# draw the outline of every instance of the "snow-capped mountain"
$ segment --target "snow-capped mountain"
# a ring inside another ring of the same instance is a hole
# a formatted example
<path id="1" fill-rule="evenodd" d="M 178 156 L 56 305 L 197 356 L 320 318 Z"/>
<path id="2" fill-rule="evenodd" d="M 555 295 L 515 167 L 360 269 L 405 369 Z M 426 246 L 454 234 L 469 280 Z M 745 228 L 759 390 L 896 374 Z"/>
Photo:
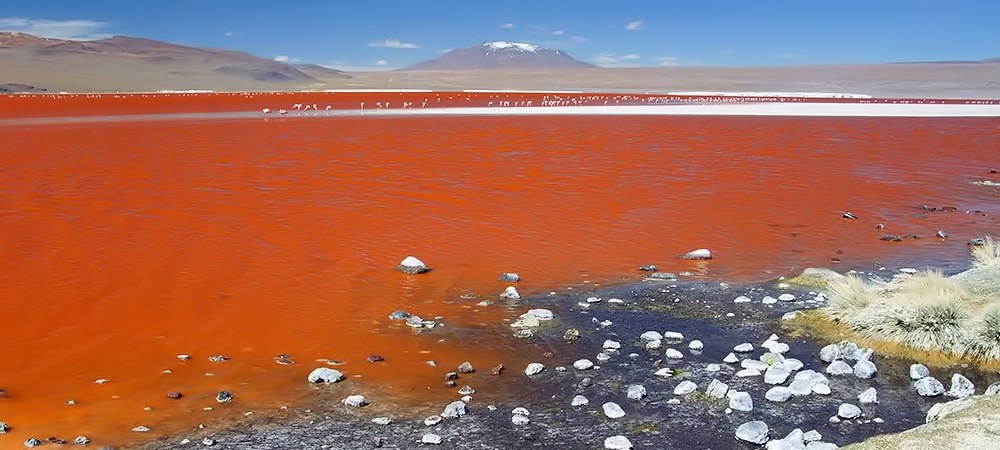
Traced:
<path id="1" fill-rule="evenodd" d="M 563 51 L 551 49 L 528 43 L 500 41 L 494 42 L 486 42 L 476 46 L 452 50 L 437 58 L 406 67 L 400 70 L 461 70 L 484 69 L 518 69 L 575 68 L 596 67 L 591 64 L 576 60 Z"/>

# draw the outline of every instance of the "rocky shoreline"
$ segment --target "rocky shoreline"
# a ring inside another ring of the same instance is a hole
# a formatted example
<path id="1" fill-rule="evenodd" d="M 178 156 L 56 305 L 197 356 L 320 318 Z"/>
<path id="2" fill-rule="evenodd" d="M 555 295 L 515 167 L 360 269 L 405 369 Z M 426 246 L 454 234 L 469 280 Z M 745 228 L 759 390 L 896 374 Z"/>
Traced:
<path id="1" fill-rule="evenodd" d="M 421 411 L 400 410 L 382 401 L 355 397 L 347 382 L 318 386 L 313 408 L 253 416 L 242 423 L 204 426 L 187 434 L 145 444 L 147 450 L 203 447 L 242 449 L 322 448 L 499 448 L 754 448 L 767 442 L 767 448 L 835 448 L 878 435 L 898 432 L 923 424 L 930 408 L 948 399 L 942 391 L 933 396 L 918 395 L 911 379 L 911 362 L 873 353 L 850 343 L 818 342 L 790 326 L 797 311 L 823 306 L 825 295 L 785 283 L 745 285 L 678 280 L 670 275 L 657 274 L 642 281 L 588 290 L 575 289 L 534 298 L 519 298 L 514 309 L 533 320 L 516 320 L 510 339 L 527 339 L 538 352 L 530 367 L 441 368 L 443 382 L 455 382 L 454 394 Z M 929 374 L 947 382 L 957 372 L 974 384 L 970 391 L 980 394 L 999 377 L 966 367 L 934 368 Z"/>

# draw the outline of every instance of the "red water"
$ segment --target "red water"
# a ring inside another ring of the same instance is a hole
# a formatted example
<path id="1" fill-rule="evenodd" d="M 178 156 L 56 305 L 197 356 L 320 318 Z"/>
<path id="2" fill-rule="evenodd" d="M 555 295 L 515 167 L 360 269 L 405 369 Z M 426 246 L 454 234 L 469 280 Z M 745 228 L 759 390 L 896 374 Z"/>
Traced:
<path id="1" fill-rule="evenodd" d="M 530 356 L 515 353 L 502 323 L 527 307 L 475 306 L 480 299 L 494 299 L 505 285 L 494 280 L 501 271 L 520 272 L 522 295 L 540 294 L 569 285 L 634 279 L 641 263 L 726 281 L 763 281 L 813 266 L 867 267 L 873 262 L 958 268 L 967 264 L 966 240 L 979 233 L 1000 233 L 998 190 L 968 183 L 991 178 L 1000 142 L 1000 119 L 963 119 L 570 116 L 556 117 L 316 117 L 222 120 L 121 121 L 0 126 L 0 299 L 3 303 L 0 418 L 14 429 L 0 438 L 0 447 L 18 448 L 26 437 L 90 435 L 100 445 L 137 439 L 131 428 L 146 424 L 154 435 L 294 403 L 309 391 L 304 378 L 324 357 L 346 362 L 340 368 L 359 384 L 342 387 L 344 395 L 361 392 L 383 402 L 442 402 L 442 373 L 469 359 L 482 371 L 502 360 L 516 372 Z M 386 316 L 396 308 L 442 320 L 445 329 L 418 335 Z M 435 269 L 421 276 L 404 276 L 392 268 L 411 253 Z M 686 263 L 675 256 L 699 247 L 712 248 L 717 258 L 708 263 Z M 878 240 L 883 233 L 921 235 L 923 239 L 892 243 Z M 219 406 L 213 399 L 221 388 L 232 391 L 237 401 Z M 957 207 L 957 212 L 922 212 L 915 205 Z M 274 355 L 290 353 L 295 365 L 275 365 Z M 212 110 L 191 97 L 188 110 Z M 932 238 L 939 228 L 950 233 L 947 242 Z M 186 394 L 180 401 L 165 398 L 174 389 Z M 208 356 L 226 354 L 230 361 L 211 363 Z M 386 357 L 384 363 L 366 363 L 372 353 Z M 845 210 L 860 216 L 854 221 L 840 219 Z M 460 300 L 463 293 L 479 294 L 477 300 Z M 155 104 L 136 109 L 156 113 Z"/>

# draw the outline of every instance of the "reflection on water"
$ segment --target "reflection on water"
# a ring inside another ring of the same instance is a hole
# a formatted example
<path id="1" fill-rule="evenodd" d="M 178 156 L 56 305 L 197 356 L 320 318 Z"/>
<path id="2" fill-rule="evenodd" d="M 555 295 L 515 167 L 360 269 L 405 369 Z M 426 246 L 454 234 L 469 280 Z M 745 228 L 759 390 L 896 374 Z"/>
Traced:
<path id="1" fill-rule="evenodd" d="M 955 269 L 967 264 L 965 241 L 976 233 L 999 232 L 997 192 L 967 183 L 986 176 L 1000 143 L 997 119 L 921 119 L 565 116 L 521 117 L 302 118 L 298 120 L 116 121 L 5 128 L 0 136 L 0 265 L 0 296 L 5 306 L 0 382 L 10 398 L 0 400 L 0 418 L 15 427 L 12 437 L 89 434 L 115 441 L 140 424 L 161 432 L 273 406 L 308 392 L 303 380 L 320 358 L 336 359 L 364 394 L 412 403 L 441 393 L 441 373 L 467 359 L 483 369 L 502 361 L 512 368 L 523 361 L 502 322 L 525 306 L 477 306 L 482 299 L 496 300 L 505 285 L 495 280 L 502 271 L 520 272 L 522 294 L 539 294 L 568 285 L 619 280 L 643 263 L 715 279 L 759 282 L 816 265 L 845 269 L 873 264 L 930 264 Z M 418 335 L 386 316 L 396 308 L 440 320 L 445 328 Z M 410 278 L 392 268 L 411 253 L 435 268 L 431 273 Z M 711 248 L 718 258 L 705 264 L 680 261 L 675 256 L 700 246 Z M 879 242 L 881 233 L 922 235 L 923 239 L 897 243 Z M 216 405 L 213 395 L 226 388 L 238 398 L 232 405 Z M 957 206 L 959 213 L 921 212 L 914 205 Z M 296 365 L 273 363 L 275 354 L 290 354 Z M 947 229 L 952 241 L 931 239 L 937 229 Z M 840 219 L 847 209 L 861 217 L 856 222 Z M 174 389 L 187 395 L 180 401 L 165 398 Z M 384 363 L 366 363 L 372 353 L 386 357 Z M 214 354 L 227 354 L 230 361 L 209 363 Z"/>

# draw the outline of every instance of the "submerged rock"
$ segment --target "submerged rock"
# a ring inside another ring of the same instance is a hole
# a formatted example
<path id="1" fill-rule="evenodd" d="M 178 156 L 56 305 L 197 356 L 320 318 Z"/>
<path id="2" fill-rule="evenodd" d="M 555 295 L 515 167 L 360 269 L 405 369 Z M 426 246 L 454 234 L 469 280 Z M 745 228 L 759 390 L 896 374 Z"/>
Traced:
<path id="1" fill-rule="evenodd" d="M 343 380 L 345 377 L 343 373 L 337 370 L 326 368 L 317 368 L 310 373 L 307 378 L 309 382 L 319 384 L 325 384 L 336 383 Z"/>
<path id="2" fill-rule="evenodd" d="M 769 431 L 768 426 L 763 422 L 758 420 L 744 423 L 737 428 L 735 435 L 738 439 L 755 444 L 762 445 L 768 441 Z"/>
<path id="3" fill-rule="evenodd" d="M 467 411 L 465 402 L 461 401 L 455 401 L 448 404 L 444 409 L 440 416 L 444 418 L 457 418 L 466 415 Z"/>
<path id="4" fill-rule="evenodd" d="M 915 381 L 914 388 L 918 394 L 925 397 L 933 397 L 938 396 L 944 393 L 945 389 L 942 383 L 933 377 L 928 376 Z"/>
<path id="5" fill-rule="evenodd" d="M 500 298 L 516 300 L 521 298 L 517 290 L 514 286 L 509 286 L 500 294 Z"/>
<path id="6" fill-rule="evenodd" d="M 361 407 L 367 405 L 368 403 L 367 399 L 361 395 L 348 395 L 343 401 L 344 405 L 354 407 Z"/>
<path id="7" fill-rule="evenodd" d="M 709 260 L 713 258 L 712 252 L 708 249 L 701 248 L 691 251 L 680 256 L 681 259 L 696 260 Z"/>
<path id="8" fill-rule="evenodd" d="M 425 273 L 431 270 L 427 265 L 417 258 L 412 256 L 408 256 L 402 260 L 396 268 L 399 271 L 403 273 L 412 275 Z"/>
<path id="9" fill-rule="evenodd" d="M 844 419 L 854 419 L 861 416 L 861 412 L 860 408 L 852 404 L 844 403 L 839 406 L 837 415 Z"/>

